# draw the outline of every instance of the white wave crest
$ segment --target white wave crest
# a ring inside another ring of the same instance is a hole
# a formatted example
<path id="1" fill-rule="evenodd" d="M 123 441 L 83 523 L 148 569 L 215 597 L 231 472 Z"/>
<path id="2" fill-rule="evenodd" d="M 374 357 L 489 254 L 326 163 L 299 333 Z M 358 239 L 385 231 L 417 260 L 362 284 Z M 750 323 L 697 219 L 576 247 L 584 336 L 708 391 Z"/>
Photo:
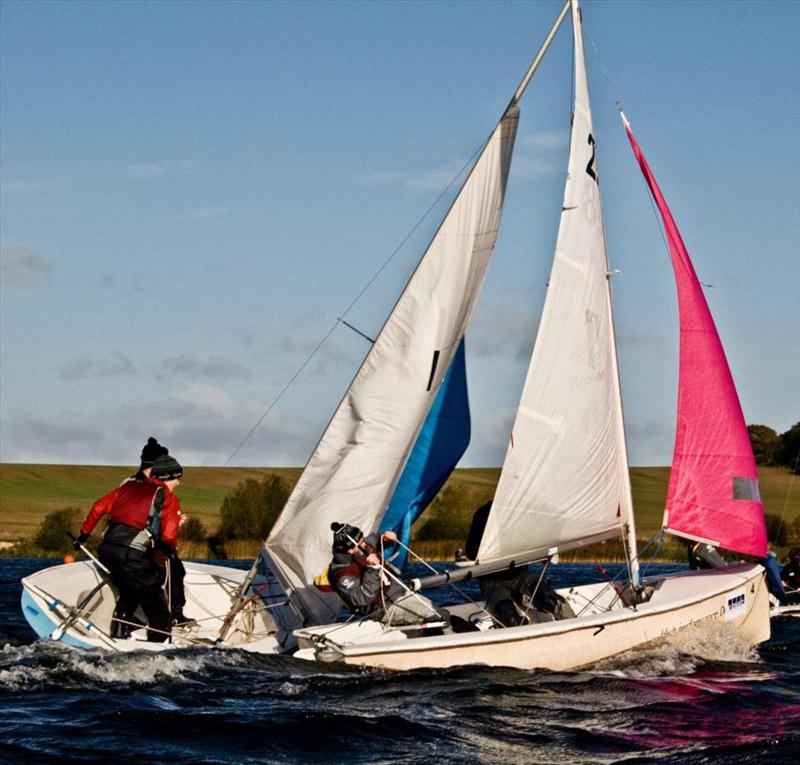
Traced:
<path id="1" fill-rule="evenodd" d="M 39 642 L 22 646 L 7 645 L 0 650 L 0 689 L 15 691 L 59 685 L 83 685 L 88 680 L 101 684 L 147 686 L 166 680 L 192 682 L 211 666 L 237 666 L 247 659 L 237 652 L 209 650 L 169 650 L 161 652 L 102 653 L 95 651 L 88 652 L 52 642 Z"/>
<path id="2" fill-rule="evenodd" d="M 759 664 L 757 651 L 741 635 L 733 624 L 717 622 L 707 622 L 690 626 L 667 637 L 600 662 L 592 667 L 596 671 L 638 678 L 685 675 L 693 673 L 707 661 L 747 663 Z"/>

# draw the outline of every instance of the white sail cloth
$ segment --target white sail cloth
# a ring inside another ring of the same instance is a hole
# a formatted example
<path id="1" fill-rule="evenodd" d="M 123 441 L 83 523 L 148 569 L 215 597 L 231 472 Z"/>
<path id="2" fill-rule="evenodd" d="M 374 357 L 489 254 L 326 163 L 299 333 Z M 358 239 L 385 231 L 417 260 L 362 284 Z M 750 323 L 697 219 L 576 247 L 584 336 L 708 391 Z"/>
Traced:
<path id="1" fill-rule="evenodd" d="M 618 534 L 621 524 L 633 522 L 604 234 L 579 12 L 573 3 L 573 26 L 575 38 L 575 100 L 567 180 L 559 231 L 548 290 L 532 358 L 494 500 L 477 556 L 481 563 L 516 557 L 521 561 L 532 552 Z"/>
<path id="2" fill-rule="evenodd" d="M 311 583 L 331 559 L 332 520 L 356 525 L 366 533 L 378 527 L 409 454 L 468 323 L 495 244 L 520 110 L 513 106 L 501 119 L 362 365 L 319 442 L 264 546 L 272 568 L 307 621 L 321 623 L 334 617 L 340 607 L 333 597 L 321 594 Z"/>

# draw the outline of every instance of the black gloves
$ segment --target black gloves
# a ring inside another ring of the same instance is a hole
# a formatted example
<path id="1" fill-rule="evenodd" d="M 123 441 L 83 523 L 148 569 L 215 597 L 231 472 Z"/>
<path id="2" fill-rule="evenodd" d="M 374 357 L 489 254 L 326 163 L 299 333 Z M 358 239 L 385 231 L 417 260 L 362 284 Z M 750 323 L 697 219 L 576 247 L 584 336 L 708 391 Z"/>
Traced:
<path id="1" fill-rule="evenodd" d="M 73 545 L 74 549 L 79 550 L 85 543 L 89 539 L 89 534 L 84 533 L 80 533 L 78 537 L 73 540 Z"/>

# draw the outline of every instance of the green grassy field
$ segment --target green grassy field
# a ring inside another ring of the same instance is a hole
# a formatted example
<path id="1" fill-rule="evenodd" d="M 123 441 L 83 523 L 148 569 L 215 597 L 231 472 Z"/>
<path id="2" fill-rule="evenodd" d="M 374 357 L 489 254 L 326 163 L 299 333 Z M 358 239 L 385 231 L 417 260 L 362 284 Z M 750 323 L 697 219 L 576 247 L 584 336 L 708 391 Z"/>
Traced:
<path id="1" fill-rule="evenodd" d="M 67 507 L 77 507 L 86 512 L 94 501 L 134 472 L 133 468 L 102 466 L 0 464 L 0 541 L 31 539 L 47 512 Z M 223 498 L 247 477 L 259 479 L 269 473 L 276 473 L 293 485 L 300 473 L 300 468 L 216 468 L 188 467 L 178 491 L 185 512 L 199 518 L 210 531 L 216 527 Z M 666 467 L 640 467 L 630 469 L 638 536 L 642 539 L 649 538 L 660 528 L 669 473 Z M 761 468 L 759 472 L 766 513 L 783 517 L 789 527 L 800 515 L 800 481 L 781 468 Z M 448 484 L 466 489 L 466 496 L 491 496 L 499 475 L 498 468 L 470 468 L 455 470 Z M 453 523 L 454 527 L 467 523 L 476 505 L 458 509 L 459 523 Z"/>
<path id="2" fill-rule="evenodd" d="M 77 507 L 87 512 L 95 500 L 112 489 L 136 471 L 133 467 L 12 464 L 0 464 L 0 540 L 12 540 L 32 537 L 45 515 L 52 511 L 67 507 Z M 276 473 L 293 485 L 300 473 L 300 468 L 218 468 L 188 467 L 177 493 L 187 514 L 197 516 L 208 528 L 213 529 L 219 519 L 219 509 L 224 497 L 241 482 L 249 478 L 260 479 L 268 473 Z"/>

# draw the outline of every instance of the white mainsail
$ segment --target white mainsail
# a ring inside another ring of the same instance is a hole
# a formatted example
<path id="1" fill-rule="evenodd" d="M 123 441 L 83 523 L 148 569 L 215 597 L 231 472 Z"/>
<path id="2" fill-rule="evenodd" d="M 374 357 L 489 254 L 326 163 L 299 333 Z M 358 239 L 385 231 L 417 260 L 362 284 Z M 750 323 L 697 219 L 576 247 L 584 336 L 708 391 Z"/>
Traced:
<path id="1" fill-rule="evenodd" d="M 519 115 L 517 106 L 510 106 L 493 132 L 459 194 L 390 315 L 324 433 L 265 544 L 265 552 L 276 575 L 305 618 L 319 623 L 334 617 L 340 607 L 335 597 L 323 595 L 311 582 L 329 563 L 331 552 L 331 521 L 354 524 L 367 533 L 378 527 L 409 454 L 468 323 L 495 245 Z"/>
<path id="2" fill-rule="evenodd" d="M 562 546 L 574 546 L 620 534 L 621 527 L 628 523 L 634 541 L 631 497 L 612 315 L 606 250 L 579 11 L 575 2 L 572 6 L 575 62 L 575 99 L 568 170 L 561 220 L 549 285 L 533 354 L 495 496 L 477 557 L 481 563 L 513 558 L 522 563 L 531 554 Z"/>

